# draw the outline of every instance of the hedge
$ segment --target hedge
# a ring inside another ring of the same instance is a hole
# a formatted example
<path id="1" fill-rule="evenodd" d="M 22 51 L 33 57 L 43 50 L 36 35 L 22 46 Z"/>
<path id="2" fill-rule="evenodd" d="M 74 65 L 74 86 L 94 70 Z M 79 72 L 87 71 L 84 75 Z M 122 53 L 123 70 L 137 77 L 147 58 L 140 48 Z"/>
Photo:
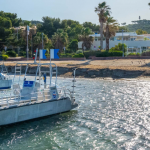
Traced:
<path id="1" fill-rule="evenodd" d="M 109 57 L 113 56 L 114 57 L 122 56 L 123 54 L 123 52 L 121 51 L 115 51 L 113 52 L 109 52 Z"/>
<path id="2" fill-rule="evenodd" d="M 143 56 L 150 56 L 150 50 L 147 50 L 143 52 L 142 55 Z"/>
<path id="3" fill-rule="evenodd" d="M 96 57 L 109 57 L 109 52 L 107 51 L 103 51 L 98 53 L 97 52 Z"/>
<path id="4" fill-rule="evenodd" d="M 123 54 L 123 52 L 121 51 L 109 51 L 103 50 L 101 51 L 85 51 L 84 54 L 85 57 L 88 58 L 91 56 L 102 57 L 109 57 L 122 56 Z"/>
<path id="5" fill-rule="evenodd" d="M 84 51 L 84 55 L 87 59 L 88 58 L 91 56 L 95 56 L 101 52 L 99 51 Z"/>

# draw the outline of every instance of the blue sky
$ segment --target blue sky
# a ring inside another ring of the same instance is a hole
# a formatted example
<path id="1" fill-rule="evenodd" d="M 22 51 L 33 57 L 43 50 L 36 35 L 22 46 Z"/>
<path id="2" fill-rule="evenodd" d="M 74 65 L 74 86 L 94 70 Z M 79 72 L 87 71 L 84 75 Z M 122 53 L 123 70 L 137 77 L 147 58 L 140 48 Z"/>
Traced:
<path id="1" fill-rule="evenodd" d="M 99 3 L 104 2 L 100 0 L 0 0 L 0 10 L 7 12 L 16 13 L 18 14 L 18 17 L 20 17 L 25 20 L 37 20 L 41 21 L 43 16 L 48 16 L 63 19 L 70 19 L 78 21 L 81 23 L 88 21 L 98 24 L 98 17 L 96 13 L 95 14 L 94 9 L 98 4 Z M 126 23 L 131 23 L 132 20 L 137 20 L 141 15 L 141 19 L 149 19 L 150 21 L 150 10 L 148 6 L 148 4 L 150 0 L 105 0 L 107 3 L 112 9 L 112 14 L 111 14 L 114 18 L 118 20 L 119 23 L 128 22 Z"/>

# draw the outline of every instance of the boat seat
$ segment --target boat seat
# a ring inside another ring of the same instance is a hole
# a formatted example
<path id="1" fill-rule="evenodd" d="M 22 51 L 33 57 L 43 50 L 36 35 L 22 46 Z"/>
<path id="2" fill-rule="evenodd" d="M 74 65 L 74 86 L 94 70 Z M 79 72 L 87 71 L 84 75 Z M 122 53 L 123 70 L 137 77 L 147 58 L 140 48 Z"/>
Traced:
<path id="1" fill-rule="evenodd" d="M 9 108 L 5 106 L 6 107 L 0 107 L 0 110 L 4 110 Z"/>
<path id="2" fill-rule="evenodd" d="M 30 104 L 31 103 L 26 103 L 22 106 L 29 106 Z"/>
<path id="3" fill-rule="evenodd" d="M 9 108 L 15 108 L 19 106 L 17 105 L 13 105 L 9 106 Z"/>

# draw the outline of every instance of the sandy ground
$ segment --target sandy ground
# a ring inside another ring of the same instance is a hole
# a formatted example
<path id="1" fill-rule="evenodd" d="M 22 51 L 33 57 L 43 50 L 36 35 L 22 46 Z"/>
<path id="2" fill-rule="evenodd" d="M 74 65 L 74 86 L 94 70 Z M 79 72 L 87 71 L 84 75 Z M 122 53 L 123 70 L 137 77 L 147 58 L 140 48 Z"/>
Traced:
<path id="1" fill-rule="evenodd" d="M 126 73 L 134 72 L 135 70 L 134 77 L 131 78 L 150 78 L 150 59 L 115 59 L 113 60 L 97 60 L 73 61 L 52 61 L 52 63 L 55 63 L 58 67 L 71 68 L 69 69 L 75 68 L 88 68 L 88 71 L 92 71 L 90 72 L 101 70 L 105 72 L 104 70 L 111 70 L 108 72 L 116 72 L 116 75 L 120 69 L 123 72 L 128 72 Z M 8 66 L 15 66 L 17 62 L 20 63 L 32 63 L 35 61 L 15 61 L 9 62 L 11 61 L 5 61 L 5 65 Z M 70 73 L 69 71 L 65 73 L 67 74 L 63 74 L 63 76 L 68 76 L 68 77 L 72 76 L 72 70 Z M 50 61 L 41 61 L 41 63 L 50 63 Z M 138 72 L 142 72 L 140 71 L 144 72 L 142 74 L 138 75 Z M 121 77 L 124 78 L 126 78 L 126 76 Z M 79 69 L 81 70 L 83 69 Z"/>
<path id="2" fill-rule="evenodd" d="M 64 65 L 62 64 L 72 64 L 76 65 L 74 64 L 81 65 L 90 65 L 103 66 L 107 67 L 110 66 L 108 67 L 115 66 L 132 66 L 130 65 L 135 66 L 144 66 L 142 65 L 150 64 L 150 59 L 121 59 L 123 60 L 119 59 L 116 59 L 112 60 L 89 60 L 73 61 L 75 60 L 69 61 L 52 61 L 52 63 L 60 64 Z M 24 63 L 29 62 L 27 63 L 32 63 L 35 61 L 14 61 L 12 62 L 14 63 L 21 62 L 19 63 Z M 6 61 L 4 62 L 8 64 L 13 63 L 9 61 Z M 48 63 L 51 61 L 40 61 L 44 63 Z M 38 60 L 37 62 L 39 62 Z"/>
<path id="3" fill-rule="evenodd" d="M 66 67 L 76 66 L 80 68 L 84 68 L 97 69 L 105 68 L 114 69 L 118 69 L 135 70 L 150 70 L 150 59 L 127 59 L 119 60 L 121 59 L 117 59 L 113 60 L 93 60 L 77 61 L 53 61 L 51 62 L 57 64 L 57 66 Z M 5 63 L 6 65 L 10 65 L 14 66 L 17 62 L 17 61 L 9 62 L 11 61 L 6 61 Z M 41 61 L 41 63 L 49 63 L 49 61 Z M 27 61 L 18 61 L 18 62 L 23 63 L 27 63 Z M 28 61 L 28 63 L 32 63 L 35 61 Z"/>

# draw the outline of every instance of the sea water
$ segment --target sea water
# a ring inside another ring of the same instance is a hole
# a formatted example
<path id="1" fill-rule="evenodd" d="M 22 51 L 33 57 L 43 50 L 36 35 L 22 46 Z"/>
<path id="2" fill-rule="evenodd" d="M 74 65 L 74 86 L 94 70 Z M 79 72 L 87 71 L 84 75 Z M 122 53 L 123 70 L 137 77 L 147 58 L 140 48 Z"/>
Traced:
<path id="1" fill-rule="evenodd" d="M 136 150 L 150 150 L 150 82 L 138 80 L 110 80 L 88 79 L 77 79 L 76 88 L 75 87 L 76 95 L 76 101 L 79 105 L 79 107 L 69 112 L 64 113 L 60 114 L 32 120 L 19 123 L 7 126 L 0 127 L 0 150 L 69 150 L 131 150 L 129 149 Z M 65 86 L 71 89 L 72 82 L 71 84 L 72 79 L 63 78 L 59 78 L 58 82 L 58 86 Z"/>

